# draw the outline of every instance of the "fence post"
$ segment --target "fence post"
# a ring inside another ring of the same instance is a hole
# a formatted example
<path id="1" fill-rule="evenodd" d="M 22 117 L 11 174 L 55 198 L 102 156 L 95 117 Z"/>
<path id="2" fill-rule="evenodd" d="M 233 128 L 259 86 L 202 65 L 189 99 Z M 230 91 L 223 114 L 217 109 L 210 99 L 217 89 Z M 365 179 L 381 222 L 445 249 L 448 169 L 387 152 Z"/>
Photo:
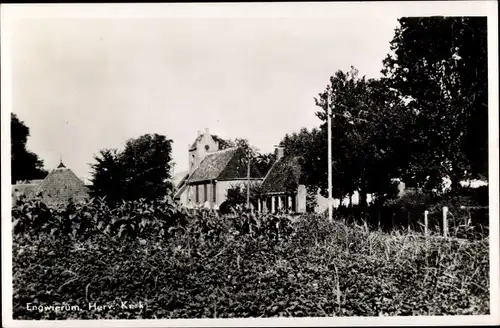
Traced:
<path id="1" fill-rule="evenodd" d="M 429 214 L 428 210 L 425 210 L 424 213 L 424 233 L 427 237 L 428 233 L 428 212 Z"/>
<path id="2" fill-rule="evenodd" d="M 443 233 L 445 238 L 449 237 L 448 236 L 448 223 L 447 219 L 448 207 L 444 206 L 446 207 L 443 207 Z"/>

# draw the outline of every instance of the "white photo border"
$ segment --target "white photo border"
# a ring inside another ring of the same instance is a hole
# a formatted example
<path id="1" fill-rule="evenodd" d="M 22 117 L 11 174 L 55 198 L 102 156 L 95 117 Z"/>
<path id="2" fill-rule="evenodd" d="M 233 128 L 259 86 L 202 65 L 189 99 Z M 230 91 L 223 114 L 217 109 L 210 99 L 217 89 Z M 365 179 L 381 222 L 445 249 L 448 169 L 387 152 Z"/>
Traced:
<path id="1" fill-rule="evenodd" d="M 500 313 L 492 309 L 500 309 L 499 261 L 500 257 L 499 249 L 498 172 L 498 103 L 498 6 L 496 1 L 427 1 L 395 2 L 271 3 L 149 4 L 1 4 L 1 109 L 2 193 L 2 307 L 3 327 L 159 327 L 166 326 L 177 327 L 198 326 L 203 327 L 224 326 L 362 326 L 385 325 L 389 326 L 474 325 L 500 324 Z M 12 258 L 10 160 L 10 116 L 12 100 L 10 39 L 11 35 L 10 24 L 13 20 L 44 18 L 180 18 L 213 17 L 256 18 L 307 17 L 372 16 L 389 11 L 401 17 L 408 16 L 487 16 L 488 33 L 489 155 L 490 247 L 490 315 L 469 316 L 365 317 L 299 318 L 233 319 L 176 319 L 142 320 L 78 320 L 56 321 L 29 321 L 12 319 Z"/>

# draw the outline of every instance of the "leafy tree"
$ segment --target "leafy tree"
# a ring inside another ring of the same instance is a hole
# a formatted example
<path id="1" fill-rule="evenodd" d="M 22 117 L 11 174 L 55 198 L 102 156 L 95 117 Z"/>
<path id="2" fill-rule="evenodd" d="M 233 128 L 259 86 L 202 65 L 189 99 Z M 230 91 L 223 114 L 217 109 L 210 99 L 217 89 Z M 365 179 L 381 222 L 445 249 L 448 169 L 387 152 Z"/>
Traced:
<path id="1" fill-rule="evenodd" d="M 255 147 L 251 146 L 248 140 L 243 138 L 237 138 L 233 140 L 225 140 L 222 142 L 219 141 L 219 146 L 221 150 L 233 147 L 239 147 L 243 149 L 252 156 L 252 158 L 256 157 L 258 153 L 258 149 Z"/>
<path id="2" fill-rule="evenodd" d="M 241 147 L 246 153 L 250 155 L 251 161 L 251 165 L 255 165 L 257 167 L 258 171 L 265 175 L 269 171 L 275 160 L 275 156 L 273 153 L 265 154 L 260 153 L 258 149 L 250 144 L 248 140 L 243 138 L 237 138 L 233 140 L 225 140 L 218 138 L 219 142 L 219 146 L 221 150 L 233 147 Z"/>
<path id="3" fill-rule="evenodd" d="M 172 140 L 166 138 L 165 136 L 156 134 L 147 134 L 135 139 L 131 139 L 127 142 L 124 150 L 120 156 L 120 161 L 123 168 L 125 177 L 124 186 L 126 193 L 125 195 L 127 199 L 136 199 L 140 198 L 153 199 L 164 196 L 168 193 L 172 186 L 170 181 L 171 177 L 171 162 Z"/>
<path id="4" fill-rule="evenodd" d="M 39 159 L 36 154 L 26 149 L 26 145 L 28 138 L 30 135 L 30 128 L 22 121 L 20 121 L 16 114 L 11 113 L 11 183 L 16 183 L 16 181 L 20 180 L 43 179 L 48 173 L 43 167 L 43 160 Z"/>
<path id="5" fill-rule="evenodd" d="M 226 195 L 226 199 L 221 207 L 225 208 L 229 206 L 233 207 L 237 205 L 246 206 L 247 196 L 247 183 L 241 183 L 232 186 L 227 190 Z M 250 185 L 250 203 L 257 209 L 257 202 L 258 198 L 261 194 L 261 183 L 251 182 Z"/>
<path id="6" fill-rule="evenodd" d="M 156 134 L 147 134 L 135 139 L 131 139 L 127 141 L 125 148 L 121 153 L 114 150 L 101 150 L 99 154 L 93 158 L 98 162 L 91 165 L 92 170 L 93 194 L 100 196 L 107 196 L 111 202 L 123 199 L 127 200 L 131 200 L 143 198 L 148 199 L 156 199 L 165 196 L 172 189 L 171 178 L 171 170 L 172 164 L 171 160 L 172 140 L 167 139 L 165 136 Z"/>
<path id="7" fill-rule="evenodd" d="M 408 101 L 407 108 L 415 115 L 409 127 L 413 135 L 408 144 L 413 153 L 411 169 L 419 182 L 434 186 L 440 184 L 442 177 L 447 176 L 452 179 L 452 189 L 456 189 L 460 186 L 459 181 L 464 178 L 487 177 L 488 171 L 488 107 L 487 52 L 486 17 L 435 17 L 415 18 L 400 18 L 400 24 L 391 43 L 391 52 L 384 61 L 383 72 L 391 87 L 395 89 L 400 97 Z"/>
<path id="8" fill-rule="evenodd" d="M 258 171 L 262 173 L 265 176 L 268 171 L 270 170 L 276 159 L 276 157 L 274 153 L 263 154 L 259 153 L 258 153 L 255 158 L 252 159 L 251 166 L 252 164 L 256 166 Z"/>
<path id="9" fill-rule="evenodd" d="M 320 93 L 315 104 L 322 109 L 315 113 L 319 119 L 324 122 L 320 125 L 324 148 L 327 148 L 327 103 L 332 107 L 332 179 L 334 196 L 342 199 L 345 195 L 351 195 L 357 189 L 360 194 L 360 206 L 366 207 L 366 194 L 371 193 L 379 193 L 384 195 L 391 184 L 390 179 L 398 175 L 398 163 L 395 159 L 396 155 L 395 144 L 401 134 L 399 127 L 402 119 L 399 103 L 395 100 L 387 86 L 383 81 L 359 77 L 358 71 L 353 66 L 349 72 L 337 71 L 335 75 L 330 78 L 330 83 L 324 92 Z M 328 179 L 324 178 L 319 181 L 322 192 L 326 197 Z M 327 151 L 318 152 L 321 163 L 327 163 Z"/>
<path id="10" fill-rule="evenodd" d="M 238 185 L 228 188 L 228 189 L 226 193 L 226 202 L 232 206 L 237 205 L 244 205 L 246 202 L 246 195 L 243 193 L 242 186 Z"/>
<path id="11" fill-rule="evenodd" d="M 294 156 L 299 157 L 301 169 L 300 176 L 300 182 L 304 184 L 316 192 L 320 187 L 324 187 L 323 182 L 327 180 L 327 158 L 325 154 L 326 147 L 326 135 L 319 129 L 315 128 L 310 131 L 304 128 L 297 133 L 287 134 L 280 143 L 280 146 L 284 147 L 284 156 Z"/>
<path id="12" fill-rule="evenodd" d="M 92 183 L 91 188 L 91 192 L 94 196 L 107 197 L 108 201 L 112 202 L 121 201 L 123 194 L 123 174 L 124 174 L 119 157 L 119 152 L 115 149 L 105 149 L 100 150 L 99 154 L 94 156 L 95 164 L 91 164 L 92 176 L 91 181 Z"/>

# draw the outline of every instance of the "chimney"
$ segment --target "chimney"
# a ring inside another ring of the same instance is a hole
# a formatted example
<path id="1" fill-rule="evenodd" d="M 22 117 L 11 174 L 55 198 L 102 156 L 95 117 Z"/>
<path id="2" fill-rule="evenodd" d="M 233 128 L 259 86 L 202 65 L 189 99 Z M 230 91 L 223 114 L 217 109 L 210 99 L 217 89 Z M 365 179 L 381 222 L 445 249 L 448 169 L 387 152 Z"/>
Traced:
<path id="1" fill-rule="evenodd" d="M 198 129 L 197 134 L 198 137 L 201 136 L 201 131 L 199 130 Z"/>
<path id="2" fill-rule="evenodd" d="M 205 134 L 208 135 L 209 134 L 209 130 L 207 127 L 205 130 Z"/>
<path id="3" fill-rule="evenodd" d="M 275 154 L 276 160 L 280 160 L 284 155 L 284 147 L 281 147 L 279 146 L 275 148 Z"/>

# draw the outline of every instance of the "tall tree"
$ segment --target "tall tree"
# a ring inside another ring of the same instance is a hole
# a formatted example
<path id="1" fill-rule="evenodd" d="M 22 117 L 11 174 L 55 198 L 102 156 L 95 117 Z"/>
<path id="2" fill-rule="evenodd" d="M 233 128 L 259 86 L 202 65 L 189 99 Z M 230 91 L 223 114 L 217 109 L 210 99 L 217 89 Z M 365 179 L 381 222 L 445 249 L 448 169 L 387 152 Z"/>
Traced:
<path id="1" fill-rule="evenodd" d="M 25 123 L 18 118 L 16 114 L 11 113 L 11 183 L 15 183 L 19 180 L 23 180 L 40 179 L 45 178 L 48 172 L 43 167 L 43 161 L 34 153 L 27 150 L 26 146 L 28 138 L 30 135 L 30 129 Z"/>
<path id="2" fill-rule="evenodd" d="M 166 138 L 165 136 L 156 134 L 147 134 L 135 139 L 131 139 L 127 142 L 124 150 L 120 156 L 120 161 L 123 168 L 125 177 L 124 186 L 127 199 L 136 199 L 140 198 L 153 199 L 166 195 L 171 187 L 171 162 L 172 140 Z"/>
<path id="3" fill-rule="evenodd" d="M 115 149 L 104 149 L 94 156 L 95 163 L 91 164 L 92 176 L 91 180 L 92 184 L 90 188 L 93 196 L 103 197 L 106 196 L 108 201 L 112 203 L 113 202 L 120 201 L 123 197 L 123 172 L 120 161 L 118 151 Z"/>
<path id="4" fill-rule="evenodd" d="M 127 141 L 125 148 L 121 153 L 114 150 L 103 149 L 95 158 L 96 163 L 91 164 L 92 171 L 93 193 L 98 196 L 107 196 L 111 202 L 122 200 L 132 200 L 141 198 L 150 199 L 154 199 L 162 197 L 168 194 L 172 187 L 171 182 L 171 169 L 173 164 L 171 156 L 172 146 L 172 140 L 166 138 L 165 136 L 156 134 L 147 134 L 135 139 L 131 139 Z"/>
<path id="5" fill-rule="evenodd" d="M 400 18 L 400 24 L 391 43 L 391 52 L 384 61 L 384 74 L 391 86 L 398 92 L 400 97 L 408 101 L 407 107 L 414 115 L 412 128 L 415 138 L 410 140 L 412 145 L 414 175 L 419 176 L 420 182 L 441 182 L 441 178 L 447 176 L 452 180 L 452 189 L 457 189 L 462 178 L 488 177 L 488 125 L 487 34 L 486 17 L 436 17 L 414 18 Z"/>
<path id="6" fill-rule="evenodd" d="M 330 78 L 330 82 L 325 91 L 320 94 L 316 101 L 317 106 L 321 108 L 316 114 L 322 122 L 321 129 L 326 145 L 327 137 L 327 103 L 332 109 L 332 163 L 334 195 L 340 198 L 351 194 L 357 190 L 360 194 L 360 206 L 367 207 L 366 199 L 367 193 L 378 193 L 383 195 L 389 189 L 391 178 L 397 177 L 398 173 L 397 161 L 394 161 L 395 150 L 394 143 L 402 133 L 397 128 L 401 119 L 400 107 L 383 81 L 360 77 L 356 69 L 352 66 L 349 72 L 337 71 L 335 75 Z M 324 179 L 320 185 L 325 196 L 327 191 L 326 187 L 328 179 Z M 323 162 L 327 163 L 326 156 L 327 152 L 323 151 Z"/>

